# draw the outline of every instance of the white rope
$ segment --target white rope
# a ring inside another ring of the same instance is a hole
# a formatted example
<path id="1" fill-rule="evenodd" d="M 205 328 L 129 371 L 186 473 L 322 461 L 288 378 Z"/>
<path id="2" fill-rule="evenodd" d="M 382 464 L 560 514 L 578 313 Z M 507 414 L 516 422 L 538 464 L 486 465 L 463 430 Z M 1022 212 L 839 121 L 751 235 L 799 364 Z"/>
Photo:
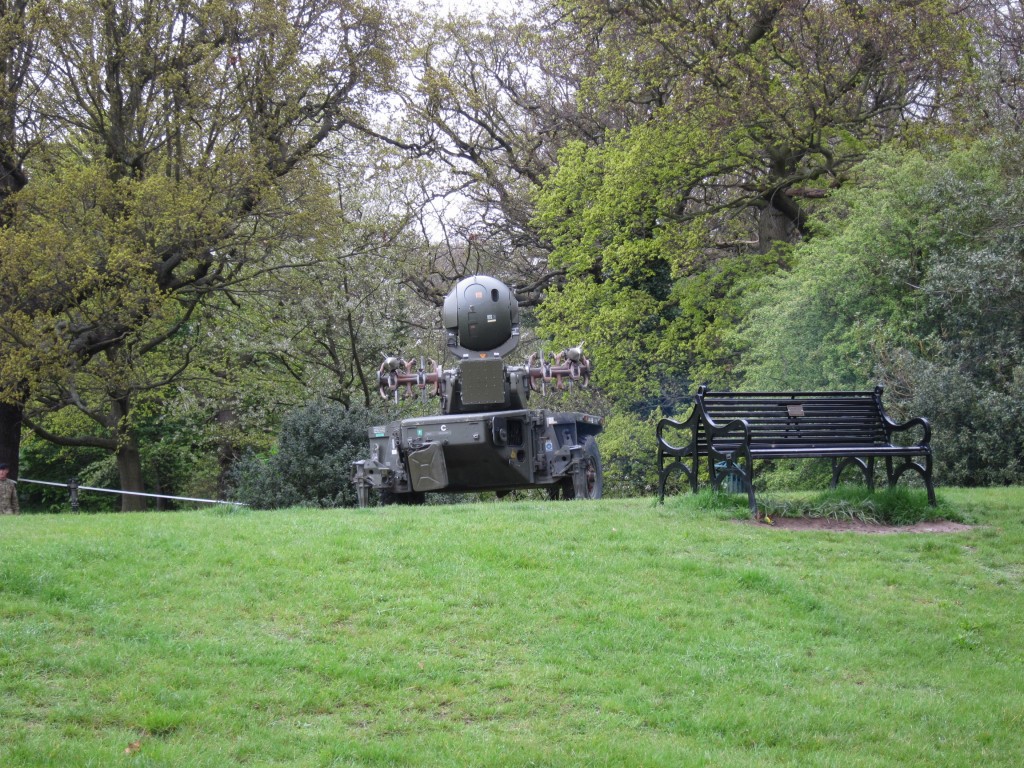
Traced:
<path id="1" fill-rule="evenodd" d="M 240 502 L 176 496 L 127 491 L 92 487 L 78 485 L 77 490 L 102 492 L 151 498 L 222 504 L 229 504 L 239 506 L 248 506 Z M 19 478 L 17 482 L 37 484 L 71 489 L 71 483 L 60 483 Z"/>

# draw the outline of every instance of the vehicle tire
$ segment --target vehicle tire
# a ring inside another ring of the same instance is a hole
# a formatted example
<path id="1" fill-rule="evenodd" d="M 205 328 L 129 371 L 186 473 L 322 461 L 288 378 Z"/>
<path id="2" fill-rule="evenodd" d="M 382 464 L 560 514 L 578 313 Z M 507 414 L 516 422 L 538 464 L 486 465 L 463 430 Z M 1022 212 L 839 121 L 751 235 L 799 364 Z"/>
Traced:
<path id="1" fill-rule="evenodd" d="M 600 455 L 596 441 L 593 436 L 589 435 L 584 438 L 583 445 L 585 468 L 587 475 L 587 490 L 585 498 L 590 499 L 601 499 L 603 491 L 603 476 Z"/>
<path id="2" fill-rule="evenodd" d="M 603 479 L 600 455 L 596 441 L 593 436 L 585 436 L 582 446 L 584 457 L 584 470 L 587 475 L 587 492 L 583 498 L 592 499 L 601 499 L 603 491 Z M 558 499 L 571 500 L 577 498 L 572 476 L 561 479 L 556 485 L 548 486 L 548 494 L 550 499 Z"/>

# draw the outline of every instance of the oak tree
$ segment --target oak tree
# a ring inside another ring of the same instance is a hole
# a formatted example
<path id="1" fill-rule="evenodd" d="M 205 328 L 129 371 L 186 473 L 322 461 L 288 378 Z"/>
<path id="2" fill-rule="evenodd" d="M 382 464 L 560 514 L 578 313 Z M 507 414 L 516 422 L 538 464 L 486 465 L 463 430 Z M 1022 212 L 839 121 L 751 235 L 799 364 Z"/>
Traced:
<path id="1" fill-rule="evenodd" d="M 604 41 L 602 67 L 583 92 L 587 98 L 649 104 L 649 117 L 608 135 L 600 145 L 580 143 L 566 149 L 538 197 L 537 224 L 552 246 L 551 266 L 566 271 L 567 283 L 549 296 L 544 308 L 550 330 L 560 336 L 594 336 L 615 366 L 603 379 L 628 403 L 645 411 L 657 404 L 648 397 L 673 381 L 690 388 L 692 375 L 710 370 L 728 378 L 728 347 L 718 331 L 739 319 L 733 298 L 747 280 L 785 265 L 783 256 L 772 257 L 772 246 L 805 238 L 812 206 L 842 184 L 851 168 L 872 148 L 894 140 L 910 140 L 931 126 L 943 124 L 970 64 L 971 26 L 949 0 L 828 2 L 776 0 L 672 0 L 664 2 L 617 3 L 600 0 L 567 0 L 554 3 L 571 23 Z M 653 380 L 639 390 L 635 370 L 650 371 Z"/>
<path id="2" fill-rule="evenodd" d="M 7 401 L 20 382 L 28 383 L 32 409 L 80 408 L 103 427 L 102 444 L 118 455 L 123 490 L 140 490 L 137 444 L 132 435 L 132 400 L 186 370 L 195 344 L 190 339 L 198 309 L 212 296 L 272 266 L 276 251 L 295 234 L 290 224 L 306 193 L 303 180 L 332 136 L 373 108 L 393 78 L 392 35 L 385 9 L 348 0 L 164 2 L 47 2 L 38 57 L 47 74 L 37 113 L 48 143 L 27 169 L 30 182 L 13 200 L 12 219 L 3 242 L 4 344 L 2 383 Z M 96 444 L 96 436 L 50 434 L 34 415 L 27 421 L 53 440 Z M 138 504 L 126 496 L 125 509 Z"/>

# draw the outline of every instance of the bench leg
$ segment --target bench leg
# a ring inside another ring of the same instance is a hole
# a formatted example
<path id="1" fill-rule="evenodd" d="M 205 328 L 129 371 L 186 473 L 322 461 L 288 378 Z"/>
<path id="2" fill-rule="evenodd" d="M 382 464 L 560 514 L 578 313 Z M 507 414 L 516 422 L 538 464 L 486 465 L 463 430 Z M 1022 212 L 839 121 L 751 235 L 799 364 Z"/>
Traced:
<path id="1" fill-rule="evenodd" d="M 933 470 L 933 463 L 932 456 L 929 452 L 925 457 L 925 468 L 922 474 L 926 486 L 928 499 L 931 506 L 936 506 L 937 502 L 934 489 L 932 472 Z"/>
<path id="2" fill-rule="evenodd" d="M 658 498 L 659 504 L 663 504 L 664 500 L 664 494 L 665 482 L 667 478 L 667 469 L 664 465 L 664 455 L 659 446 L 658 455 Z"/>
<path id="3" fill-rule="evenodd" d="M 748 453 L 739 457 L 740 461 L 726 458 L 727 468 L 723 471 L 715 470 L 715 463 L 713 459 L 709 461 L 712 480 L 712 487 L 715 492 L 720 492 L 722 480 L 731 474 L 739 478 L 743 491 L 747 494 L 750 513 L 754 519 L 761 520 L 763 516 L 758 510 L 753 482 L 753 469 L 752 460 Z"/>
<path id="4" fill-rule="evenodd" d="M 693 494 L 697 492 L 697 484 L 696 471 L 692 469 L 679 459 L 677 459 L 667 465 L 659 468 L 658 495 L 659 503 L 663 503 L 664 499 L 666 482 L 674 471 L 679 471 L 686 475 Z"/>
<path id="5" fill-rule="evenodd" d="M 848 466 L 857 466 L 861 469 L 867 487 L 870 491 L 874 491 L 874 457 L 870 457 L 866 460 L 858 457 L 848 457 L 841 460 L 836 458 L 832 458 L 833 473 L 830 488 L 834 490 L 837 486 L 842 473 Z"/>
<path id="6" fill-rule="evenodd" d="M 757 506 L 752 479 L 746 479 L 745 484 L 748 497 L 748 504 L 751 516 L 757 520 L 761 520 L 765 517 L 760 511 Z"/>
<path id="7" fill-rule="evenodd" d="M 924 465 L 914 461 L 907 457 L 900 466 L 894 468 L 892 457 L 886 457 L 886 465 L 889 487 L 894 488 L 900 477 L 908 470 L 913 470 L 920 474 L 925 484 L 929 503 L 932 507 L 937 505 L 933 481 L 933 457 L 929 453 L 924 455 Z"/>

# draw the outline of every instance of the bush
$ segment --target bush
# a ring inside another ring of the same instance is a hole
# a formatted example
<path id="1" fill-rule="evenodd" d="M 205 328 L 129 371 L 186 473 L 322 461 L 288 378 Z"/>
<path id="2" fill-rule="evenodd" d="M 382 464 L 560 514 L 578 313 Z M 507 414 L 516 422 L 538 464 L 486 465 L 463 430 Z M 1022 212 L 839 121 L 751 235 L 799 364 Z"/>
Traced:
<path id="1" fill-rule="evenodd" d="M 296 506 L 335 507 L 356 505 L 356 495 L 350 481 L 351 463 L 368 455 L 367 428 L 375 423 L 380 423 L 380 415 L 362 407 L 346 408 L 335 402 L 315 401 L 284 416 L 276 451 L 266 459 L 250 454 L 238 462 L 233 471 L 234 498 L 255 508 L 269 509 Z"/>
<path id="2" fill-rule="evenodd" d="M 657 470 L 655 431 L 662 414 L 659 408 L 646 419 L 632 413 L 613 414 L 606 419 L 604 431 L 597 437 L 603 465 L 604 496 L 621 498 L 647 496 L 656 492 L 658 479 Z"/>
<path id="3" fill-rule="evenodd" d="M 743 331 L 745 388 L 753 389 L 859 389 L 884 384 L 886 407 L 895 419 L 925 416 L 932 422 L 936 482 L 947 485 L 1017 484 L 1024 481 L 1024 315 L 1019 311 L 1024 301 L 1024 169 L 1021 134 L 938 153 L 880 151 L 858 169 L 854 183 L 839 189 L 817 219 L 815 235 L 791 250 L 792 271 L 763 282 L 751 296 L 751 313 Z"/>
<path id="4" fill-rule="evenodd" d="M 924 361 L 908 353 L 885 369 L 885 377 L 897 382 L 895 388 L 906 393 L 902 400 L 894 401 L 891 408 L 895 416 L 926 415 L 932 423 L 936 481 L 944 485 L 973 486 L 1020 484 L 1024 479 L 1024 368 L 1018 368 L 1011 377 L 995 384 L 965 367 L 942 361 Z"/>

